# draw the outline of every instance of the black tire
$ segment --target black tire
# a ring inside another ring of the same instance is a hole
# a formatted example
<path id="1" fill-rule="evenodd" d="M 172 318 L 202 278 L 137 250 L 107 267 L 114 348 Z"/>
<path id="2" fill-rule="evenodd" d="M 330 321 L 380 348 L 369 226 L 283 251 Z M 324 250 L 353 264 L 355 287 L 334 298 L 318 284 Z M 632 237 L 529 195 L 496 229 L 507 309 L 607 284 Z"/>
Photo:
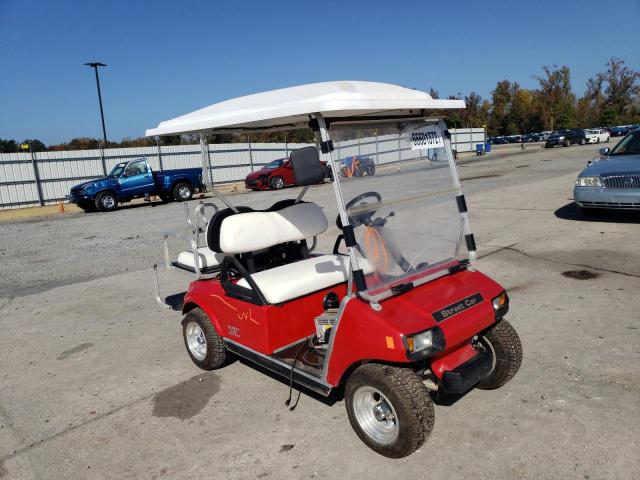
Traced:
<path id="1" fill-rule="evenodd" d="M 224 367 L 233 361 L 233 357 L 231 353 L 227 351 L 222 338 L 218 335 L 209 318 L 204 311 L 196 307 L 187 313 L 182 321 L 183 331 L 183 337 L 188 354 L 195 365 L 204 370 L 212 370 Z M 188 333 L 191 323 L 197 324 L 200 328 L 203 335 L 203 339 L 206 350 L 206 354 L 202 359 L 193 353 L 189 344 Z"/>
<path id="2" fill-rule="evenodd" d="M 357 368 L 348 379 L 345 390 L 345 403 L 349 420 L 358 437 L 370 448 L 381 455 L 392 458 L 400 458 L 409 455 L 422 446 L 432 431 L 435 419 L 434 407 L 428 390 L 414 371 L 409 369 L 374 363 L 370 363 Z M 382 425 L 391 425 L 397 433 L 395 438 L 386 442 L 376 441 L 362 426 L 361 420 L 365 411 L 370 407 L 374 416 L 377 407 L 383 404 L 391 407 L 390 414 L 395 414 L 390 424 L 388 419 L 380 420 L 376 417 L 373 422 L 378 422 Z M 372 403 L 362 402 L 370 390 L 377 390 L 379 403 L 374 408 L 375 393 L 371 394 Z"/>
<path id="3" fill-rule="evenodd" d="M 601 140 L 600 139 L 599 135 L 596 142 L 597 143 L 599 144 Z"/>
<path id="4" fill-rule="evenodd" d="M 163 203 L 168 203 L 173 201 L 174 199 L 172 195 L 165 193 L 159 193 L 159 197 Z"/>
<path id="5" fill-rule="evenodd" d="M 107 212 L 115 210 L 117 207 L 118 202 L 115 194 L 109 191 L 98 192 L 94 204 L 96 209 L 103 212 Z"/>
<path id="6" fill-rule="evenodd" d="M 272 177 L 269 181 L 269 185 L 272 190 L 279 190 L 283 188 L 284 186 L 284 181 L 283 177 L 279 176 L 274 176 L 276 177 Z"/>
<path id="7" fill-rule="evenodd" d="M 86 212 L 92 212 L 96 210 L 94 203 L 85 201 L 81 201 L 77 203 L 78 207 L 85 211 Z"/>
<path id="8" fill-rule="evenodd" d="M 580 145 L 585 145 L 586 141 L 584 138 L 581 138 L 579 142 Z"/>
<path id="9" fill-rule="evenodd" d="M 367 173 L 368 176 L 374 176 L 375 174 L 376 168 L 375 164 L 371 164 L 368 168 Z"/>
<path id="10" fill-rule="evenodd" d="M 477 388 L 487 390 L 496 389 L 502 386 L 515 376 L 521 365 L 523 352 L 521 342 L 517 333 L 510 323 L 503 319 L 493 326 L 482 335 L 482 339 L 483 343 L 488 344 L 494 355 L 495 363 L 493 370 L 489 375 L 478 383 Z"/>
<path id="11" fill-rule="evenodd" d="M 172 192 L 173 198 L 177 201 L 187 201 L 191 199 L 193 195 L 193 188 L 189 183 L 185 182 L 179 182 L 174 185 Z"/>
<path id="12" fill-rule="evenodd" d="M 565 147 L 569 147 L 571 143 L 569 142 L 571 141 L 567 141 L 563 142 L 562 146 Z"/>

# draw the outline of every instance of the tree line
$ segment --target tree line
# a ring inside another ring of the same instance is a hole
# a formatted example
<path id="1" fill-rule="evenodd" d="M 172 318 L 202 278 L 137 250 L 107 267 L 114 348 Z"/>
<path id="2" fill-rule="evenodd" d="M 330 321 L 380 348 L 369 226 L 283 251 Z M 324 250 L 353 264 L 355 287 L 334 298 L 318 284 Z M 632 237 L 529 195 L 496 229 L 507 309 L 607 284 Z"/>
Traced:
<path id="1" fill-rule="evenodd" d="M 498 82 L 489 99 L 484 99 L 474 91 L 465 96 L 451 94 L 448 99 L 465 99 L 466 109 L 449 112 L 446 121 L 451 128 L 486 127 L 489 135 L 509 135 L 563 128 L 585 128 L 599 126 L 606 127 L 640 123 L 640 73 L 633 70 L 625 64 L 624 60 L 613 57 L 606 63 L 604 71 L 587 80 L 585 94 L 579 99 L 572 91 L 570 68 L 565 65 L 543 66 L 541 74 L 532 76 L 538 83 L 537 89 L 525 89 L 517 82 L 505 79 Z M 240 143 L 244 142 L 263 143 L 279 142 L 302 143 L 313 142 L 313 134 L 308 129 L 279 132 L 261 132 L 248 135 L 224 134 L 208 135 L 208 143 Z M 101 141 L 95 138 L 81 137 L 62 143 L 47 146 L 38 139 L 27 139 L 22 142 L 0 139 L 0 152 L 20 152 L 20 144 L 29 143 L 32 151 L 82 150 L 97 149 L 101 148 Z M 198 144 L 199 139 L 196 134 L 177 136 L 165 136 L 158 139 L 148 137 L 126 138 L 119 142 L 108 142 L 107 148 L 140 147 L 162 145 Z M 432 97 L 439 98 L 438 90 L 431 88 L 430 93 Z"/>

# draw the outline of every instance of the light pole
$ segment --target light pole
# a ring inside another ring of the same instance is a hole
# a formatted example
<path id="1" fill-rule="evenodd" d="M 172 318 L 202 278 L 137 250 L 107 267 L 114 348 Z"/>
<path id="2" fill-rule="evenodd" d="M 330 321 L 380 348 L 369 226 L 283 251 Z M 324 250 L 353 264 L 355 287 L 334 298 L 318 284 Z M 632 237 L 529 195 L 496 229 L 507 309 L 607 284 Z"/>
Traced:
<path id="1" fill-rule="evenodd" d="M 107 146 L 107 140 L 103 109 L 99 78 L 98 67 L 105 67 L 108 65 L 98 62 L 90 62 L 84 64 L 94 69 L 95 75 L 98 95 L 100 111 L 102 126 L 104 146 L 105 149 Z"/>

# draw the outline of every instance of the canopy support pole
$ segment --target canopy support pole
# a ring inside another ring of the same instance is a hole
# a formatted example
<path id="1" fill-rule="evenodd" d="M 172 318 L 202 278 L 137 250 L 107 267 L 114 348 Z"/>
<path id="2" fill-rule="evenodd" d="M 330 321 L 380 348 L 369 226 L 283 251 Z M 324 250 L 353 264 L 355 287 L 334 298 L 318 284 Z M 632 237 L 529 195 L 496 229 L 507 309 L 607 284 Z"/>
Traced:
<path id="1" fill-rule="evenodd" d="M 208 189 L 212 191 L 215 196 L 235 213 L 239 213 L 239 210 L 232 204 L 214 187 L 212 171 L 209 164 L 208 146 L 206 140 L 206 136 L 203 132 L 199 132 L 199 136 L 201 153 L 202 170 L 208 174 L 203 175 L 203 180 Z"/>

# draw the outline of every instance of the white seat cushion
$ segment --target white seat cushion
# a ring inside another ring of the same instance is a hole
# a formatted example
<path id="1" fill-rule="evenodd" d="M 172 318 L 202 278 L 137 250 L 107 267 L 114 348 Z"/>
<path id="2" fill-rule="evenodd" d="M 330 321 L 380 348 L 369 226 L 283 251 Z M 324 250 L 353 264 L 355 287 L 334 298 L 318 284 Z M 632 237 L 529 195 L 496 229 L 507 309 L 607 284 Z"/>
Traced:
<path id="1" fill-rule="evenodd" d="M 235 214 L 224 219 L 221 224 L 219 238 L 220 251 L 230 254 L 235 254 L 255 251 L 279 244 L 311 238 L 324 232 L 328 227 L 328 222 L 321 208 L 313 203 L 299 203 L 277 211 L 269 212 L 251 212 Z"/>
<path id="2" fill-rule="evenodd" d="M 199 268 L 202 270 L 220 265 L 224 259 L 225 255 L 220 253 L 214 252 L 207 247 L 198 247 Z M 193 251 L 183 251 L 178 255 L 177 262 L 179 264 L 190 268 L 195 269 L 195 261 Z"/>
<path id="3" fill-rule="evenodd" d="M 269 304 L 277 304 L 348 281 L 349 257 L 342 255 L 323 255 L 303 260 L 253 274 L 251 276 Z M 359 264 L 366 275 L 374 270 L 366 260 L 359 258 Z M 248 282 L 244 278 L 237 282 L 239 286 L 250 288 Z"/>

